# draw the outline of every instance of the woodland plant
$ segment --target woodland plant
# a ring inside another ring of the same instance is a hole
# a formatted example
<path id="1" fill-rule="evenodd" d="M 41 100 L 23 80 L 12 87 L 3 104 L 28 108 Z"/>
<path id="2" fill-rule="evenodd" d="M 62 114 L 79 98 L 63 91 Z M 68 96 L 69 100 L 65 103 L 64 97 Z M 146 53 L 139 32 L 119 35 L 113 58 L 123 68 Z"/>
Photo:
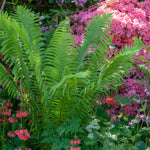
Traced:
<path id="1" fill-rule="evenodd" d="M 74 118 L 78 118 L 80 123 L 81 128 L 88 124 L 91 115 L 94 111 L 93 106 L 95 103 L 94 99 L 100 94 L 101 96 L 106 95 L 110 95 L 110 90 L 117 91 L 118 87 L 122 84 L 123 79 L 123 75 L 128 75 L 131 68 L 133 67 L 134 61 L 133 56 L 145 47 L 140 39 L 135 39 L 134 46 L 125 46 L 121 51 L 121 52 L 111 59 L 107 60 L 107 55 L 109 48 L 111 45 L 109 33 L 110 29 L 107 27 L 111 25 L 111 18 L 112 14 L 102 14 L 102 18 L 98 15 L 92 18 L 91 22 L 87 27 L 84 40 L 81 45 L 77 46 L 70 27 L 69 18 L 67 18 L 59 25 L 50 41 L 48 48 L 45 48 L 44 43 L 44 38 L 40 31 L 39 21 L 36 15 L 29 10 L 21 6 L 17 6 L 16 14 L 8 17 L 7 13 L 0 14 L 0 37 L 1 45 L 0 53 L 4 56 L 3 61 L 9 62 L 9 68 L 11 72 L 7 71 L 3 63 L 0 63 L 0 83 L 4 83 L 2 87 L 6 89 L 8 94 L 14 98 L 20 98 L 22 103 L 30 104 L 29 113 L 31 115 L 33 122 L 30 131 L 32 140 L 36 141 L 35 145 L 37 149 L 51 147 L 58 149 L 59 143 L 58 136 L 55 140 L 54 137 L 56 130 L 58 135 L 62 133 L 57 131 L 67 122 L 69 124 Z M 42 144 L 43 135 L 42 132 L 48 132 L 49 141 L 45 144 Z M 70 133 L 74 134 L 78 131 L 68 127 Z M 69 139 L 66 138 L 62 143 L 68 143 Z M 30 135 L 26 129 L 27 139 Z M 17 134 L 20 132 L 16 130 Z"/>

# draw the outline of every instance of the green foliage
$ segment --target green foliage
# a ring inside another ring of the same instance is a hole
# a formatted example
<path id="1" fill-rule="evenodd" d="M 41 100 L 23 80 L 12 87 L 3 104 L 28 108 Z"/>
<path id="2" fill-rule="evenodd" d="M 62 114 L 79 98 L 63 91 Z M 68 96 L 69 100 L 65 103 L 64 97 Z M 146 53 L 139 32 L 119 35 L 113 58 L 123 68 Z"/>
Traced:
<path id="1" fill-rule="evenodd" d="M 109 120 L 108 114 L 107 113 L 104 108 L 100 105 L 98 105 L 96 111 L 96 118 L 100 119 Z"/>
<path id="2" fill-rule="evenodd" d="M 126 104 L 130 104 L 131 106 L 132 102 L 137 101 L 137 98 L 133 97 L 135 96 L 131 96 L 129 99 L 126 95 L 125 97 L 115 96 L 117 103 L 121 105 L 121 106 L 125 106 Z"/>
<path id="3" fill-rule="evenodd" d="M 143 47 L 139 39 L 135 39 L 135 46 L 125 47 L 120 54 L 116 55 L 112 60 L 107 60 L 107 55 L 110 38 L 106 31 L 110 32 L 108 27 L 111 23 L 111 14 L 102 14 L 102 17 L 96 15 L 87 27 L 87 31 L 85 34 L 85 38 L 81 46 L 77 46 L 71 31 L 69 23 L 69 18 L 67 18 L 59 25 L 50 41 L 48 48 L 44 48 L 44 44 L 37 18 L 31 11 L 19 5 L 16 10 L 16 15 L 9 17 L 6 13 L 0 14 L 0 38 L 2 42 L 1 45 L 2 49 L 0 51 L 4 56 L 4 60 L 12 62 L 8 65 L 13 71 L 8 73 L 2 63 L 0 63 L 0 83 L 3 83 L 5 88 L 12 97 L 17 97 L 21 96 L 22 100 L 30 102 L 31 113 L 33 120 L 33 124 L 35 127 L 35 133 L 39 140 L 41 131 L 49 131 L 49 127 L 56 127 L 60 126 L 59 131 L 62 125 L 63 128 L 66 121 L 66 130 L 61 134 L 72 134 L 78 132 L 82 132 L 82 129 L 76 130 L 75 126 L 71 126 L 68 122 L 76 117 L 79 118 L 77 124 L 87 123 L 90 117 L 90 113 L 93 112 L 93 108 L 94 100 L 99 93 L 102 95 L 110 93 L 110 89 L 117 90 L 118 86 L 122 83 L 123 75 L 129 75 L 129 69 L 132 68 L 134 61 L 132 57 L 136 53 Z M 66 139 L 63 138 L 61 142 L 66 143 Z M 20 80 L 19 86 L 15 81 Z M 24 90 L 19 92 L 19 87 Z M 26 92 L 27 97 L 23 97 Z M 93 52 L 88 53 L 89 50 Z M 51 147 L 57 147 L 55 145 Z"/>
<path id="4" fill-rule="evenodd" d="M 61 138 L 60 140 L 60 138 L 56 136 L 52 136 L 54 137 L 44 138 L 45 139 L 40 142 L 43 143 L 49 143 L 47 144 L 52 143 L 51 150 L 57 150 L 55 149 L 59 150 L 62 150 L 63 148 L 68 149 L 69 149 L 71 139 L 65 138 Z"/>
<path id="5" fill-rule="evenodd" d="M 73 118 L 71 121 L 67 121 L 63 123 L 63 125 L 58 126 L 60 127 L 54 128 L 50 128 L 49 131 L 44 131 L 42 135 L 42 139 L 44 139 L 39 143 L 44 144 L 42 143 L 47 144 L 48 144 L 52 146 L 51 149 L 59 149 L 61 150 L 62 148 L 69 149 L 69 146 L 71 146 L 71 141 L 73 136 L 76 135 L 80 134 L 80 133 L 84 134 L 84 131 L 82 127 L 81 126 L 81 119 L 77 118 Z"/>
<path id="6" fill-rule="evenodd" d="M 66 135 L 68 134 L 75 135 L 78 133 L 83 133 L 83 128 L 79 126 L 81 126 L 81 119 L 77 118 L 73 118 L 72 120 L 68 122 L 64 122 L 63 125 L 59 126 L 56 131 L 57 131 L 59 136 L 61 137 L 63 134 Z"/>
<path id="7" fill-rule="evenodd" d="M 137 150 L 145 150 L 146 146 L 146 144 L 142 141 L 138 141 L 137 144 Z"/>

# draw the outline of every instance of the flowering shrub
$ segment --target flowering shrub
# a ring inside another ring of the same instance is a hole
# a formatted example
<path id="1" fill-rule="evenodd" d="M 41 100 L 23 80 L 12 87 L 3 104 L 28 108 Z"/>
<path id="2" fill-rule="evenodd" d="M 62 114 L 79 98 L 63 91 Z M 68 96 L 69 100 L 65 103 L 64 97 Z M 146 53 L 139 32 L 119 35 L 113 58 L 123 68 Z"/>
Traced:
<path id="1" fill-rule="evenodd" d="M 99 7 L 94 6 L 88 9 L 88 11 L 80 11 L 79 14 L 76 14 L 72 16 L 72 22 L 73 20 L 72 27 L 73 32 L 74 30 L 75 36 L 78 32 L 79 39 L 85 31 L 84 28 L 90 21 L 92 17 L 96 14 L 102 15 L 102 12 L 109 13 L 113 13 L 113 23 L 111 27 L 113 34 L 114 32 L 113 44 L 120 47 L 120 46 L 124 46 L 127 44 L 132 44 L 133 42 L 132 38 L 139 36 L 142 38 L 143 42 L 146 46 L 150 46 L 150 42 L 149 29 L 150 31 L 149 23 L 149 19 L 150 9 L 149 0 L 145 0 L 144 2 L 138 2 L 137 0 L 133 0 L 127 1 L 129 0 L 124 0 L 118 1 L 120 0 L 114 0 L 112 3 L 110 0 L 106 0 L 106 1 L 101 2 Z"/>

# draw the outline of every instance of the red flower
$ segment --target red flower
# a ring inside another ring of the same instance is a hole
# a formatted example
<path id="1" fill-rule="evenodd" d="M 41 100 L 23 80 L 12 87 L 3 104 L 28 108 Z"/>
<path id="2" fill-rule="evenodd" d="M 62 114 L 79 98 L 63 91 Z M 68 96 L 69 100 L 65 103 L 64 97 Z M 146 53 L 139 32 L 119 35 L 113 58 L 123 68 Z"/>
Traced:
<path id="1" fill-rule="evenodd" d="M 5 105 L 7 108 L 9 106 L 9 102 L 8 101 Z"/>
<path id="2" fill-rule="evenodd" d="M 116 103 L 116 99 L 115 98 L 107 97 L 106 99 L 106 103 L 109 104 L 113 105 L 114 104 Z"/>
<path id="3" fill-rule="evenodd" d="M 78 137 L 78 139 L 74 141 L 72 139 L 71 143 L 72 145 L 81 144 L 81 141 Z"/>
<path id="4" fill-rule="evenodd" d="M 78 143 L 76 144 L 81 144 L 81 140 L 79 139 L 78 138 L 76 142 Z"/>

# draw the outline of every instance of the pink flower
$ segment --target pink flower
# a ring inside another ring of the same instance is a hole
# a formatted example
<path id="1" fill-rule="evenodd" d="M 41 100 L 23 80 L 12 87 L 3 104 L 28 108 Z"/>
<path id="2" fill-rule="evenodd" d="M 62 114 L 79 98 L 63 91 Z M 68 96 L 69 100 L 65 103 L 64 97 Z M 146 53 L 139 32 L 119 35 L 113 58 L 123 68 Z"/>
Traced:
<path id="1" fill-rule="evenodd" d="M 4 111 L 6 112 L 2 112 L 2 115 L 10 116 L 11 114 L 11 109 L 8 110 Z"/>
<path id="2" fill-rule="evenodd" d="M 81 150 L 81 147 L 73 148 L 75 147 L 70 147 L 70 150 Z"/>
<path id="3" fill-rule="evenodd" d="M 78 137 L 78 139 L 74 141 L 73 139 L 71 142 L 72 145 L 81 144 L 81 141 Z"/>
<path id="4" fill-rule="evenodd" d="M 11 137 L 15 137 L 15 133 L 14 135 L 10 130 L 8 133 L 7 131 L 7 136 Z"/>
<path id="5" fill-rule="evenodd" d="M 30 134 L 27 129 L 23 130 L 16 130 L 15 133 L 19 138 L 21 140 L 22 140 L 26 141 L 30 136 Z"/>
<path id="6" fill-rule="evenodd" d="M 21 112 L 23 111 L 17 111 L 16 116 L 18 118 L 27 117 L 28 116 L 28 112 L 27 111 Z"/>
<path id="7" fill-rule="evenodd" d="M 133 123 L 134 122 L 129 122 L 130 127 Z"/>
<path id="8" fill-rule="evenodd" d="M 13 123 L 17 122 L 19 120 L 15 119 L 11 118 L 13 117 L 9 117 L 7 120 L 8 122 Z"/>

